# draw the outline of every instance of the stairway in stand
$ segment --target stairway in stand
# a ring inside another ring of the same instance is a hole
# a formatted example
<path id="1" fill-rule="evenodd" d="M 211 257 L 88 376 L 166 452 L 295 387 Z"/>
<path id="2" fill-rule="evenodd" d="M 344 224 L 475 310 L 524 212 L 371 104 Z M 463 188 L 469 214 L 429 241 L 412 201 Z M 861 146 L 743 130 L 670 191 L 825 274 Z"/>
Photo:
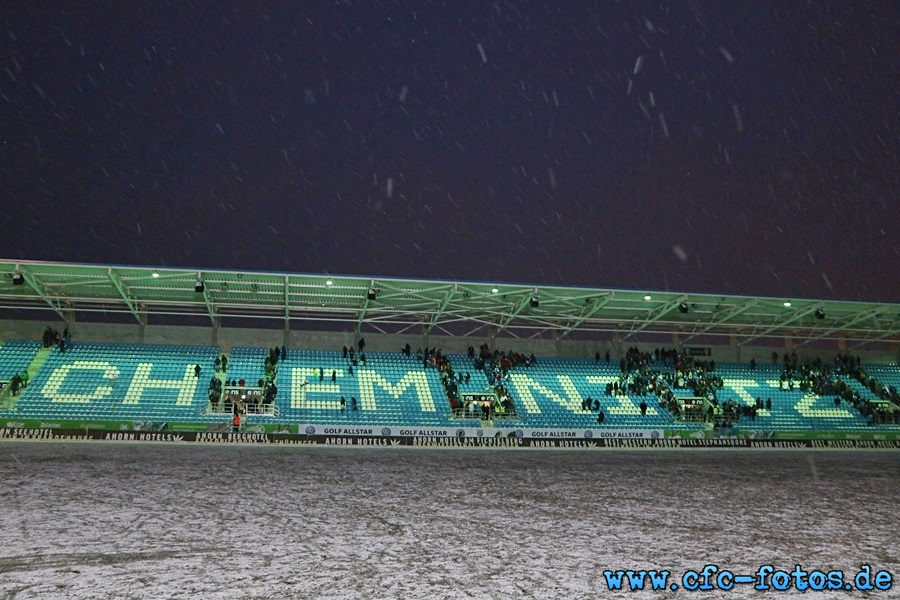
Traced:
<path id="1" fill-rule="evenodd" d="M 53 346 L 48 348 L 41 348 L 27 367 L 27 371 L 29 375 L 29 381 L 33 381 L 34 377 L 37 372 L 47 359 L 47 358 L 54 349 Z M 14 410 L 16 402 L 21 396 L 24 390 L 22 388 L 17 396 L 12 396 L 7 386 L 0 395 L 0 409 L 5 410 Z"/>
<path id="2" fill-rule="evenodd" d="M 214 373 L 214 377 L 220 381 L 223 387 L 222 386 L 223 391 L 228 384 L 227 373 L 221 369 Z M 220 347 L 217 357 L 220 358 L 224 356 L 228 361 L 229 365 L 231 361 L 231 352 L 222 352 Z M 211 402 L 207 402 L 207 408 L 206 412 L 212 412 L 213 407 Z M 230 427 L 230 423 L 228 426 Z"/>
<path id="3" fill-rule="evenodd" d="M 27 368 L 30 378 L 34 379 L 34 376 L 47 359 L 50 354 L 56 347 L 49 347 L 47 348 L 41 348 Z"/>

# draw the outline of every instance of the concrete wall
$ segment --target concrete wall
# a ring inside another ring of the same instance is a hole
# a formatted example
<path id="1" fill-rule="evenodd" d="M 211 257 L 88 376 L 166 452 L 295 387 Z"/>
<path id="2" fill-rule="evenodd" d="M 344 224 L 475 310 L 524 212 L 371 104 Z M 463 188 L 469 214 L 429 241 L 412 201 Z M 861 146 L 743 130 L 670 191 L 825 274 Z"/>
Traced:
<path id="1" fill-rule="evenodd" d="M 285 343 L 285 332 L 280 329 L 220 328 L 183 326 L 88 323 L 77 323 L 71 330 L 74 341 L 117 342 L 159 344 L 214 345 L 226 351 L 236 346 L 263 347 L 280 346 Z M 463 337 L 408 335 L 392 335 L 364 332 L 367 350 L 395 352 L 408 342 L 414 351 L 419 347 L 439 347 L 446 353 L 465 353 L 469 345 L 476 348 L 486 341 L 492 349 L 513 350 L 538 356 L 593 357 L 598 350 L 602 356 L 608 350 L 616 361 L 629 346 L 635 345 L 643 351 L 651 351 L 657 347 L 673 347 L 675 343 L 662 344 L 619 342 L 610 339 L 557 341 L 542 339 L 527 340 L 505 337 L 493 339 L 486 335 Z M 691 342 L 686 345 L 712 348 L 712 359 L 721 362 L 749 362 L 753 357 L 760 363 L 770 362 L 773 350 L 781 356 L 791 345 L 769 340 L 759 345 L 741 346 L 723 343 Z M 289 348 L 338 349 L 345 345 L 354 345 L 357 339 L 353 332 L 290 331 L 286 343 Z M 0 320 L 0 339 L 39 339 L 48 325 L 61 331 L 66 327 L 63 322 L 53 323 L 25 320 Z M 897 363 L 900 356 L 896 349 L 873 352 L 855 352 L 866 362 Z M 840 350 L 834 346 L 818 349 L 802 347 L 796 351 L 801 358 L 819 357 L 830 362 Z"/>

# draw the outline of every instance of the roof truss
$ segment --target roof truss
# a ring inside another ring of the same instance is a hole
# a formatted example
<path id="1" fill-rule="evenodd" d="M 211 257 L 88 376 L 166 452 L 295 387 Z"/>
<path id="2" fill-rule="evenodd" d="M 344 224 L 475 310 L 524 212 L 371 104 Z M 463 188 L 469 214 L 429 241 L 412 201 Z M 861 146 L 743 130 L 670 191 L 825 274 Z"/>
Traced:
<path id="1" fill-rule="evenodd" d="M 472 335 L 488 330 L 519 338 L 537 337 L 549 334 L 557 338 L 578 332 L 596 336 L 625 334 L 628 339 L 653 334 L 680 335 L 685 342 L 723 335 L 745 345 L 761 338 L 791 338 L 803 345 L 825 340 L 839 340 L 856 349 L 872 344 L 900 344 L 900 305 L 893 303 L 782 299 L 762 297 L 552 286 L 547 286 L 313 274 L 166 268 L 0 260 L 0 308 L 22 310 L 51 310 L 65 320 L 73 311 L 89 321 L 91 313 L 123 313 L 144 324 L 155 316 L 170 315 L 209 318 L 214 327 L 225 321 L 245 319 L 270 319 L 284 323 L 287 328 L 296 323 L 344 323 L 357 332 L 363 327 L 391 334 L 416 330 Z M 22 275 L 21 285 L 13 282 L 16 272 Z"/>

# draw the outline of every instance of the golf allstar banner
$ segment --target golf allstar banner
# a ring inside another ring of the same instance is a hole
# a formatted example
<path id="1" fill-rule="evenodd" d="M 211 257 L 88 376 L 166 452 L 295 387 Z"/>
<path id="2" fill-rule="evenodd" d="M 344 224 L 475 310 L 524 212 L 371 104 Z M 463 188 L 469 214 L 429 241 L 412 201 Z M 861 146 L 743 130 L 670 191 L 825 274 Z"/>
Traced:
<path id="1" fill-rule="evenodd" d="M 310 436 L 322 435 L 329 436 L 435 437 L 459 438 L 512 437 L 527 439 L 581 439 L 585 440 L 608 439 L 663 439 L 664 432 L 660 429 L 565 429 L 517 428 L 435 427 L 381 426 L 383 427 L 310 424 L 301 424 L 298 428 L 298 433 Z"/>

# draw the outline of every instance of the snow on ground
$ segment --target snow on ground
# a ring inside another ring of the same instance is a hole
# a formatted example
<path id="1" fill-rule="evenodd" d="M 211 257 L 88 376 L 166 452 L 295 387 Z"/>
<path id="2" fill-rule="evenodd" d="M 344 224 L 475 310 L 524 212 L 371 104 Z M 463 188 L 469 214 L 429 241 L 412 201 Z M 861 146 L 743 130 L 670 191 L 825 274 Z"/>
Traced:
<path id="1" fill-rule="evenodd" d="M 900 456 L 895 452 L 697 450 L 605 451 L 373 449 L 147 445 L 32 442 L 0 443 L 0 598 L 502 598 L 731 598 L 760 596 L 748 586 L 729 592 L 608 592 L 601 576 L 604 569 L 669 569 L 677 576 L 712 562 L 741 574 L 751 574 L 764 562 L 789 571 L 798 563 L 809 569 L 856 571 L 862 563 L 900 575 L 900 541 L 895 516 L 900 492 Z M 843 593 L 815 592 L 816 599 L 845 597 Z"/>

